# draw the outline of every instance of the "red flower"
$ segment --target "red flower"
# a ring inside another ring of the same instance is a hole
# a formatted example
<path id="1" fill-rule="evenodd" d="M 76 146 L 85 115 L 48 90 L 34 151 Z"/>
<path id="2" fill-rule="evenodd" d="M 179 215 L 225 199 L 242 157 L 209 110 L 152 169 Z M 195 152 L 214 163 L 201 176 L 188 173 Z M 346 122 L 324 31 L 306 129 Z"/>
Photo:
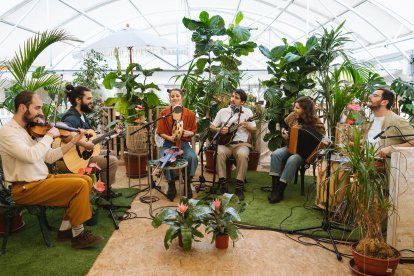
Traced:
<path id="1" fill-rule="evenodd" d="M 187 211 L 188 207 L 189 206 L 182 203 L 181 202 L 178 206 L 177 210 L 182 214 L 183 214 Z"/>
<path id="2" fill-rule="evenodd" d="M 219 214 L 220 210 L 221 202 L 217 197 L 213 202 L 213 204 L 215 208 L 216 213 Z"/>

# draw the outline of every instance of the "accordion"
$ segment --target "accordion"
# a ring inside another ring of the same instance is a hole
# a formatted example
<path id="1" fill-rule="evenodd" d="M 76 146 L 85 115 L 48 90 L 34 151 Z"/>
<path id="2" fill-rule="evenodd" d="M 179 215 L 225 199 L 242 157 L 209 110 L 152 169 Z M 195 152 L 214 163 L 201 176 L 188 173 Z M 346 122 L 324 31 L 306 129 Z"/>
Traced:
<path id="1" fill-rule="evenodd" d="M 289 137 L 288 152 L 292 154 L 298 154 L 305 159 L 305 162 L 309 164 L 313 162 L 315 159 L 318 151 L 326 145 L 321 142 L 324 136 L 315 129 L 311 128 L 304 127 L 298 126 L 292 126 L 289 131 Z"/>

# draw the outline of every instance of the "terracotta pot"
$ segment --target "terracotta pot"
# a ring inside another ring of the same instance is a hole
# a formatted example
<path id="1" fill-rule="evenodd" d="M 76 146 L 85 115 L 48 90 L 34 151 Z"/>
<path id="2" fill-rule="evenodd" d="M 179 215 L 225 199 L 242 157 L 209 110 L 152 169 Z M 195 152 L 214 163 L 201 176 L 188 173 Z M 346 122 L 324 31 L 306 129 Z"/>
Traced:
<path id="1" fill-rule="evenodd" d="M 147 167 L 147 152 L 133 153 L 124 152 L 124 159 L 126 170 L 126 175 L 131 178 L 140 178 L 145 176 L 148 174 Z"/>
<path id="2" fill-rule="evenodd" d="M 12 232 L 15 232 L 23 228 L 25 224 L 22 214 L 22 209 L 19 209 L 16 213 L 12 220 Z M 4 219 L 4 215 L 0 215 L 0 234 L 4 234 L 5 232 L 5 226 Z"/>
<path id="3" fill-rule="evenodd" d="M 257 169 L 259 162 L 260 156 L 260 152 L 258 151 L 250 151 L 249 155 L 248 166 L 248 170 L 255 171 L 257 171 Z"/>
<path id="4" fill-rule="evenodd" d="M 218 234 L 216 237 L 215 244 L 216 248 L 221 249 L 226 249 L 228 248 L 229 240 L 229 236 L 226 234 Z"/>
<path id="5" fill-rule="evenodd" d="M 205 153 L 205 159 L 206 163 L 205 168 L 206 171 L 211 173 L 214 172 L 214 150 L 206 150 Z"/>
<path id="6" fill-rule="evenodd" d="M 352 253 L 354 260 L 359 272 L 364 273 L 368 275 L 390 275 L 394 274 L 400 259 L 400 256 L 396 258 L 384 259 L 375 258 L 363 255 L 356 251 L 356 247 L 358 243 L 358 241 L 352 245 Z M 391 247 L 395 252 L 400 253 L 395 248 Z"/>

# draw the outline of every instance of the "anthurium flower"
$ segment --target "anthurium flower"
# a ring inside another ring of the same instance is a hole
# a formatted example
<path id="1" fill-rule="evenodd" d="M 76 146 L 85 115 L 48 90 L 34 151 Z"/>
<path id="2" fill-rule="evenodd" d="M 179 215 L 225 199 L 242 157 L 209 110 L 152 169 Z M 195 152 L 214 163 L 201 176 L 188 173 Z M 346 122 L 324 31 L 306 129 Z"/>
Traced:
<path id="1" fill-rule="evenodd" d="M 92 170 L 92 169 L 91 167 L 87 167 L 85 168 L 81 168 L 78 170 L 78 174 L 84 175 L 85 174 L 89 174 L 87 175 L 91 174 Z"/>
<path id="2" fill-rule="evenodd" d="M 178 205 L 178 211 L 182 214 L 183 214 L 187 211 L 188 207 L 188 205 L 181 203 Z"/>
<path id="3" fill-rule="evenodd" d="M 221 202 L 217 197 L 213 202 L 213 204 L 215 208 L 216 213 L 219 213 L 220 211 Z"/>
<path id="4" fill-rule="evenodd" d="M 101 170 L 101 169 L 98 165 L 97 163 L 93 163 L 93 162 L 89 164 L 88 167 L 91 168 L 96 168 L 97 170 Z"/>
<path id="5" fill-rule="evenodd" d="M 98 191 L 98 192 L 102 192 L 106 189 L 105 184 L 104 182 L 100 181 L 96 181 L 94 185 L 94 189 Z"/>
<path id="6" fill-rule="evenodd" d="M 145 110 L 144 106 L 140 105 L 136 105 L 135 108 L 135 110 L 140 111 Z"/>

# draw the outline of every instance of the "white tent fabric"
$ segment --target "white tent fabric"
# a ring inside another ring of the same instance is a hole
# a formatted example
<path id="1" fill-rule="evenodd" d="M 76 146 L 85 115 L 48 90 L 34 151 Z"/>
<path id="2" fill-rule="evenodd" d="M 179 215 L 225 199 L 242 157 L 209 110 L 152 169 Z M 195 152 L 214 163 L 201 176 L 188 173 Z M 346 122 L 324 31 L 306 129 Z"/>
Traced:
<path id="1" fill-rule="evenodd" d="M 185 51 L 167 52 L 158 53 L 164 61 L 144 51 L 135 51 L 135 58 L 146 68 L 158 66 L 168 70 L 176 70 L 185 69 L 192 57 L 194 45 L 191 41 L 191 32 L 184 28 L 182 21 L 183 16 L 197 19 L 200 12 L 204 10 L 213 15 L 221 15 L 225 20 L 226 24 L 230 24 L 239 10 L 245 14 L 242 25 L 254 28 L 252 39 L 258 44 L 271 48 L 280 44 L 283 37 L 287 38 L 289 42 L 304 41 L 310 34 L 320 32 L 322 27 L 334 27 L 346 20 L 345 31 L 350 32 L 353 40 L 347 46 L 358 60 L 371 61 L 383 75 L 409 75 L 409 65 L 413 63 L 414 35 L 414 2 L 405 0 L 224 0 L 153 0 L 149 1 L 127 0 L 2 0 L 0 7 L 0 60 L 9 59 L 24 41 L 38 32 L 50 29 L 64 29 L 77 38 L 79 42 L 70 41 L 58 43 L 49 49 L 36 61 L 36 65 L 45 65 L 52 70 L 79 70 L 82 61 L 73 54 L 78 52 L 97 41 L 122 29 L 128 24 L 134 29 L 180 45 Z M 266 71 L 266 60 L 257 49 L 253 54 L 243 60 L 242 69 Z M 125 55 L 123 62 L 128 62 Z"/>

